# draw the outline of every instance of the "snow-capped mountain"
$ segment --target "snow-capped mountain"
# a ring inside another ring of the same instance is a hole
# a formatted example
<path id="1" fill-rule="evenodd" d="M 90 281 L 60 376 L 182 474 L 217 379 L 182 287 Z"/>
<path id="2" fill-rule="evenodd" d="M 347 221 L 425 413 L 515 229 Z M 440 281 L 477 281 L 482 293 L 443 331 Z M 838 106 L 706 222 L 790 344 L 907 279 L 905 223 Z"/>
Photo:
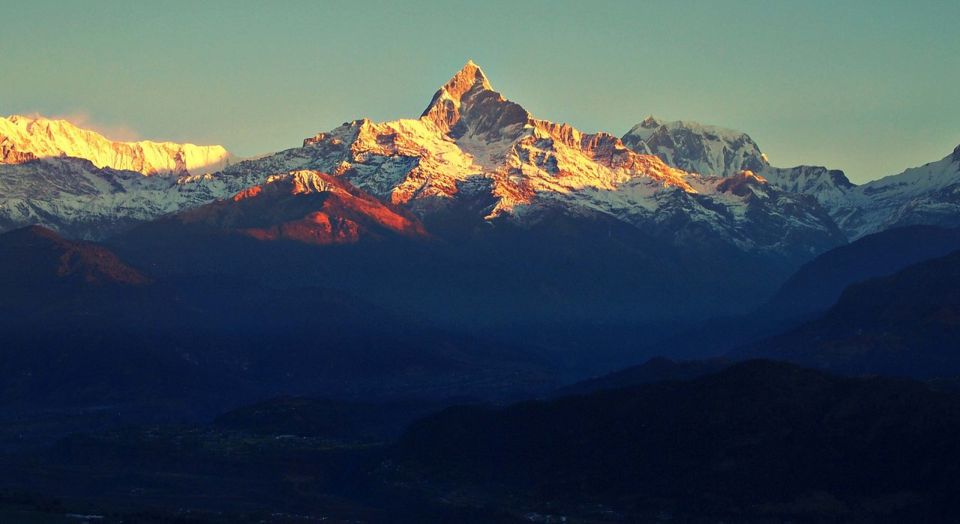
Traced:
<path id="1" fill-rule="evenodd" d="M 534 301 L 540 319 L 584 318 L 582 303 L 592 303 L 591 318 L 678 317 L 749 308 L 804 261 L 845 241 L 843 233 L 815 198 L 779 189 L 760 173 L 744 170 L 725 176 L 703 175 L 672 167 L 655 155 L 633 151 L 611 133 L 584 133 L 570 126 L 540 119 L 498 93 L 480 68 L 470 62 L 443 85 L 418 117 L 385 122 L 357 120 L 305 139 L 299 147 L 231 165 L 216 173 L 144 177 L 140 172 L 99 167 L 88 160 L 58 156 L 0 165 L 0 229 L 41 223 L 73 238 L 112 238 L 111 245 L 136 262 L 166 273 L 231 271 L 243 278 L 275 278 L 283 285 L 296 275 L 337 276 L 338 287 L 361 296 L 393 301 L 396 308 L 419 304 L 424 315 L 448 315 L 449 293 L 437 293 L 433 281 L 462 286 L 462 296 L 488 319 L 530 314 L 520 303 L 511 309 L 504 306 L 522 287 Z M 395 239 L 318 249 L 301 244 L 349 244 L 360 238 Z M 387 228 L 379 220 L 401 224 L 411 235 Z M 297 242 L 258 242 L 250 239 L 296 240 Z M 410 242 L 426 233 L 430 242 Z M 285 263 L 292 271 L 273 271 Z M 581 276 L 592 275 L 588 286 Z M 362 214 L 356 204 L 368 205 Z"/>
<path id="2" fill-rule="evenodd" d="M 125 142 L 112 141 L 93 131 L 80 128 L 65 120 L 53 120 L 41 117 L 30 117 L 14 115 L 6 118 L 0 118 L 0 163 L 20 163 L 34 159 L 64 156 L 87 159 L 97 167 L 136 171 L 145 175 L 168 174 L 181 175 L 214 172 L 227 166 L 231 155 L 221 146 L 202 146 L 153 141 Z"/>
<path id="3" fill-rule="evenodd" d="M 216 176 L 226 178 L 301 169 L 327 171 L 382 199 L 411 209 L 429 223 L 431 216 L 459 206 L 474 209 L 487 221 L 506 220 L 528 225 L 558 211 L 572 216 L 610 216 L 650 232 L 671 237 L 678 244 L 699 237 L 731 244 L 742 250 L 811 254 L 842 240 L 842 236 L 813 198 L 781 192 L 760 177 L 748 174 L 736 185 L 723 177 L 699 175 L 670 167 L 655 155 L 635 153 L 616 137 L 606 133 L 586 134 L 568 125 L 538 119 L 494 90 L 482 70 L 470 61 L 437 92 L 420 118 L 377 123 L 361 119 L 306 139 L 302 147 L 231 166 Z M 763 228 L 780 231 L 775 235 L 756 235 Z"/>
<path id="4" fill-rule="evenodd" d="M 638 153 L 652 154 L 656 155 L 669 165 L 688 171 L 711 176 L 731 176 L 747 170 L 759 173 L 769 165 L 766 156 L 760 151 L 759 147 L 747 134 L 734 130 L 687 121 L 666 122 L 651 116 L 635 126 L 622 137 L 624 144 Z"/>
<path id="5" fill-rule="evenodd" d="M 360 119 L 305 139 L 301 147 L 226 166 L 228 154 L 222 149 L 148 143 L 120 144 L 63 122 L 15 117 L 0 119 L 4 162 L 0 166 L 0 227 L 7 229 L 38 222 L 72 237 L 101 238 L 140 222 L 226 198 L 279 174 L 306 169 L 332 174 L 382 200 L 414 212 L 429 226 L 452 213 L 472 215 L 476 223 L 506 221 L 527 226 L 559 212 L 572 217 L 606 216 L 678 243 L 696 241 L 731 245 L 741 250 L 809 256 L 838 242 L 900 224 L 919 223 L 954 224 L 957 154 L 905 173 L 859 186 L 852 185 L 840 171 L 812 166 L 772 167 L 755 142 L 745 133 L 689 122 L 665 122 L 649 117 L 620 139 L 607 133 L 586 134 L 568 125 L 540 119 L 498 93 L 480 68 L 470 62 L 439 89 L 419 118 L 380 122 Z M 224 161 L 222 170 L 208 175 L 194 167 Z M 145 177 L 144 173 L 175 173 L 179 176 Z"/>
<path id="6" fill-rule="evenodd" d="M 812 195 L 835 219 L 842 216 L 850 205 L 850 192 L 856 187 L 846 176 L 842 171 L 819 166 L 802 165 L 788 168 L 782 168 L 767 165 L 760 173 L 772 184 L 787 192 Z"/>
<path id="7" fill-rule="evenodd" d="M 850 182 L 842 171 L 817 166 L 775 167 L 769 164 L 766 156 L 749 136 L 738 131 L 686 121 L 666 122 L 649 117 L 624 134 L 623 142 L 634 151 L 655 154 L 672 166 L 707 175 L 730 176 L 749 168 L 783 191 L 811 195 L 824 207 L 850 240 L 900 225 L 921 224 L 952 226 L 960 224 L 960 147 L 943 159 L 858 186 Z"/>
<path id="8" fill-rule="evenodd" d="M 470 62 L 438 91 L 421 118 L 378 123 L 364 119 L 346 123 L 331 131 L 304 140 L 303 147 L 254 161 L 238 164 L 224 171 L 224 175 L 305 168 L 327 171 L 347 178 L 357 186 L 394 203 L 406 205 L 427 214 L 430 208 L 447 205 L 464 198 L 479 197 L 492 201 L 487 217 L 508 216 L 517 217 L 531 213 L 534 200 L 573 198 L 576 203 L 587 207 L 604 192 L 614 192 L 631 184 L 633 190 L 651 194 L 664 187 L 692 191 L 684 172 L 670 168 L 654 156 L 633 154 L 616 137 L 603 133 L 588 136 L 569 126 L 535 119 L 521 107 L 494 91 L 480 68 Z"/>
<path id="9" fill-rule="evenodd" d="M 850 206 L 847 215 L 837 217 L 837 221 L 854 238 L 898 226 L 921 224 L 960 227 L 960 144 L 952 152 L 940 160 L 906 170 L 902 173 L 875 180 L 853 188 L 849 195 Z"/>
<path id="10" fill-rule="evenodd" d="M 782 168 L 772 166 L 755 141 L 747 134 L 736 130 L 689 121 L 679 121 L 667 122 L 651 116 L 635 126 L 623 136 L 623 142 L 636 152 L 655 154 L 667 164 L 678 168 L 708 176 L 731 176 L 746 170 L 759 174 L 770 183 L 787 192 L 808 194 L 816 198 L 832 215 L 843 214 L 843 210 L 849 206 L 847 194 L 854 186 L 841 171 L 818 166 L 801 166 Z"/>
<path id="11" fill-rule="evenodd" d="M 0 229 L 7 230 L 27 225 L 38 224 L 52 228 L 71 238 L 95 239 L 104 238 L 138 223 L 154 219 L 165 214 L 196 206 L 232 194 L 231 189 L 223 189 L 224 184 L 207 177 L 145 176 L 138 172 L 96 167 L 90 160 L 68 157 L 52 157 L 15 164 L 0 164 Z"/>
<path id="12" fill-rule="evenodd" d="M 181 205 L 171 192 L 176 189 L 176 179 L 171 177 L 146 177 L 138 172 L 96 168 L 89 160 L 67 157 L 56 157 L 13 164 L 0 164 L 0 226 L 4 230 L 14 229 L 25 225 L 37 224 L 52 228 L 70 238 L 97 238 L 105 236 L 141 221 L 149 220 L 165 213 L 181 209 Z"/>

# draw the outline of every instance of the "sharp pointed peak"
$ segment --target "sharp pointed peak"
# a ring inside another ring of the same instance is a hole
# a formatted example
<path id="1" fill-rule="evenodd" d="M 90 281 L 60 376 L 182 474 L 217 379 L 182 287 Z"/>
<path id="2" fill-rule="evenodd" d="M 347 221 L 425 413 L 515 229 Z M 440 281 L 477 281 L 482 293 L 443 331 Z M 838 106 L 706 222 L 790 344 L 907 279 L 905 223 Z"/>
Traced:
<path id="1" fill-rule="evenodd" d="M 655 116 L 651 114 L 646 117 L 640 124 L 645 128 L 651 128 L 658 127 L 664 124 L 664 120 Z"/>
<path id="2" fill-rule="evenodd" d="M 492 90 L 491 84 L 483 71 L 471 58 L 466 63 L 442 88 L 453 98 L 459 98 L 465 93 L 479 86 L 482 90 Z"/>
<path id="3" fill-rule="evenodd" d="M 459 119 L 460 104 L 478 94 L 493 92 L 493 88 L 483 71 L 472 60 L 468 60 L 466 64 L 447 82 L 436 92 L 430 103 L 421 115 L 421 118 L 428 118 L 445 131 L 449 131 Z"/>
<path id="4" fill-rule="evenodd" d="M 462 68 L 457 72 L 466 72 L 480 76 L 486 79 L 486 77 L 481 67 L 471 59 L 468 59 Z"/>

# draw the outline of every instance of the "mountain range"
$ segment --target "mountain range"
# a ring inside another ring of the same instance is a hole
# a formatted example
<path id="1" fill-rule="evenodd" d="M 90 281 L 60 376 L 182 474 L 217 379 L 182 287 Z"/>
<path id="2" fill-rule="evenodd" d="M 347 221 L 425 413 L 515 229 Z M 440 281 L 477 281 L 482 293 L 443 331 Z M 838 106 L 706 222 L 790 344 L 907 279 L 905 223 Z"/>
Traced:
<path id="1" fill-rule="evenodd" d="M 304 140 L 302 146 L 250 161 L 230 163 L 233 157 L 221 147 L 149 142 L 115 142 L 61 120 L 15 116 L 0 120 L 0 142 L 4 151 L 0 168 L 0 228 L 9 229 L 38 222 L 71 237 L 104 238 L 147 220 L 229 197 L 272 176 L 305 168 L 341 177 L 378 198 L 411 210 L 429 225 L 432 217 L 446 223 L 449 214 L 465 214 L 477 224 L 505 219 L 528 225 L 556 211 L 575 216 L 606 216 L 679 243 L 707 238 L 747 250 L 758 250 L 809 258 L 840 242 L 901 224 L 955 225 L 953 192 L 960 170 L 960 154 L 956 151 L 939 161 L 860 186 L 850 183 L 840 171 L 814 166 L 775 168 L 748 134 L 687 121 L 666 122 L 650 116 L 619 139 L 607 133 L 585 134 L 570 126 L 539 119 L 495 91 L 482 70 L 471 61 L 437 92 L 420 118 L 379 123 L 361 119 Z"/>
<path id="2" fill-rule="evenodd" d="M 672 168 L 653 155 L 636 154 L 615 137 L 606 133 L 586 134 L 572 127 L 534 118 L 525 109 L 495 91 L 481 69 L 470 62 L 440 89 L 419 119 L 377 123 L 361 119 L 305 140 L 303 146 L 251 161 L 235 164 L 216 176 L 229 184 L 237 180 L 255 180 L 264 174 L 309 169 L 330 173 L 385 201 L 405 207 L 420 217 L 429 228 L 447 228 L 453 215 L 470 227 L 506 220 L 526 228 L 558 214 L 586 219 L 614 219 L 675 244 L 684 244 L 694 238 L 728 245 L 740 250 L 762 251 L 789 258 L 819 252 L 842 241 L 842 236 L 811 200 L 771 189 L 761 179 L 748 174 L 730 178 L 700 176 Z"/>
<path id="3" fill-rule="evenodd" d="M 670 521 L 791 522 L 945 520 L 957 510 L 950 494 L 957 488 L 956 465 L 941 459 L 957 454 L 957 446 L 949 437 L 960 421 L 956 395 L 930 391 L 919 383 L 890 379 L 842 378 L 778 362 L 753 360 L 696 378 L 664 381 L 507 406 L 460 406 L 415 422 L 397 444 L 386 473 L 403 482 L 424 486 L 439 498 L 470 501 L 478 506 L 509 507 L 556 521 L 574 515 L 588 522 L 647 522 Z"/>
<path id="4" fill-rule="evenodd" d="M 805 264 L 852 239 L 905 224 L 951 225 L 956 217 L 950 195 L 960 173 L 960 154 L 857 187 L 839 171 L 816 167 L 776 168 L 748 134 L 693 122 L 646 118 L 621 138 L 602 132 L 592 134 L 536 117 L 495 90 L 482 69 L 470 61 L 436 92 L 419 118 L 376 123 L 362 118 L 305 139 L 298 147 L 239 162 L 217 146 L 113 142 L 63 121 L 18 117 L 5 118 L 0 136 L 6 152 L 0 168 L 0 230 L 40 224 L 59 232 L 66 239 L 99 239 L 125 263 L 142 269 L 151 279 L 234 278 L 278 289 L 318 285 L 445 326 L 496 327 L 506 333 L 542 331 L 539 326 L 569 322 L 595 334 L 602 323 L 629 326 L 615 352 L 636 355 L 636 344 L 652 348 L 665 331 L 658 325 L 685 326 L 712 317 L 751 313 L 774 298 L 775 291 Z M 810 311 L 792 311 L 800 316 L 827 308 L 850 280 L 842 278 Z"/>
<path id="5" fill-rule="evenodd" d="M 800 318 L 824 312 L 837 301 L 847 287 L 872 278 L 891 275 L 912 265 L 949 254 L 960 249 L 960 229 L 923 225 L 913 225 L 893 228 L 862 237 L 848 244 L 826 252 L 801 266 L 780 288 L 763 309 L 768 315 L 783 318 Z"/>
<path id="6" fill-rule="evenodd" d="M 960 181 L 960 146 L 943 159 L 860 185 L 852 184 L 842 171 L 814 165 L 804 165 L 788 168 L 774 167 L 756 143 L 747 134 L 734 130 L 685 121 L 667 122 L 649 116 L 625 135 L 622 141 L 637 152 L 655 154 L 670 165 L 707 175 L 730 176 L 748 169 L 784 191 L 811 195 L 816 198 L 850 240 L 897 226 L 923 224 L 953 227 L 957 225 L 957 209 L 954 194 Z"/>
<path id="7" fill-rule="evenodd" d="M 960 251 L 955 250 L 948 255 L 918 262 L 893 273 L 866 279 L 846 287 L 835 303 L 822 315 L 792 330 L 760 341 L 740 350 L 740 357 L 762 355 L 847 374 L 872 374 L 926 378 L 949 378 L 960 376 L 960 355 L 956 350 L 960 343 Z"/>

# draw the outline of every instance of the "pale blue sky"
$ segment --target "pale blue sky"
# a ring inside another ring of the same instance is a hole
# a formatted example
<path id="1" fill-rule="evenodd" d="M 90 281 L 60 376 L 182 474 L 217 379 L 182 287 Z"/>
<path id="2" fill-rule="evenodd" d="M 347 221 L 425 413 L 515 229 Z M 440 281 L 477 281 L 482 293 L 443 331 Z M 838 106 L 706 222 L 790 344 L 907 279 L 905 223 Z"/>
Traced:
<path id="1" fill-rule="evenodd" d="M 0 0 L 4 20 L 0 29 L 0 114 L 33 113 L 80 118 L 118 138 L 138 137 L 221 144 L 244 156 L 297 146 L 304 137 L 362 116 L 378 120 L 418 116 L 436 89 L 470 57 L 485 69 L 494 87 L 541 118 L 568 122 L 586 131 L 604 130 L 619 135 L 650 113 L 668 119 L 688 119 L 740 129 L 751 134 L 775 165 L 822 164 L 845 170 L 858 183 L 946 156 L 960 140 L 960 1 L 866 1 L 478 2 L 272 2 L 58 2 Z"/>

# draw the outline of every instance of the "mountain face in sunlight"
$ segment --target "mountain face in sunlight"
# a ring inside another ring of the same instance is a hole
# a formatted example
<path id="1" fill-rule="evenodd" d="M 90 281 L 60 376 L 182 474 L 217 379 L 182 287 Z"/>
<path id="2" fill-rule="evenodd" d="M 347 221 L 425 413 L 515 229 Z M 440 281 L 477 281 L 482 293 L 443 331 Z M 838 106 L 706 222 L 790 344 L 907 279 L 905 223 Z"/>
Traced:
<path id="1" fill-rule="evenodd" d="M 390 237 L 418 238 L 427 236 L 427 232 L 417 218 L 398 209 L 394 209 L 349 184 L 346 180 L 314 171 L 303 170 L 269 177 L 265 183 L 248 188 L 229 198 L 186 211 L 157 223 L 176 224 L 186 228 L 204 228 L 208 230 L 244 235 L 260 240 L 287 240 L 309 244 L 346 244 L 358 242 L 362 239 L 375 240 Z"/>
<path id="2" fill-rule="evenodd" d="M 126 142 L 112 141 L 93 131 L 81 128 L 65 120 L 53 120 L 41 117 L 13 116 L 0 119 L 0 163 L 19 163 L 40 158 L 65 156 L 87 159 L 97 167 L 136 171 L 146 175 L 170 175 L 201 174 L 217 171 L 229 165 L 230 154 L 221 146 L 202 146 L 152 141 Z"/>

